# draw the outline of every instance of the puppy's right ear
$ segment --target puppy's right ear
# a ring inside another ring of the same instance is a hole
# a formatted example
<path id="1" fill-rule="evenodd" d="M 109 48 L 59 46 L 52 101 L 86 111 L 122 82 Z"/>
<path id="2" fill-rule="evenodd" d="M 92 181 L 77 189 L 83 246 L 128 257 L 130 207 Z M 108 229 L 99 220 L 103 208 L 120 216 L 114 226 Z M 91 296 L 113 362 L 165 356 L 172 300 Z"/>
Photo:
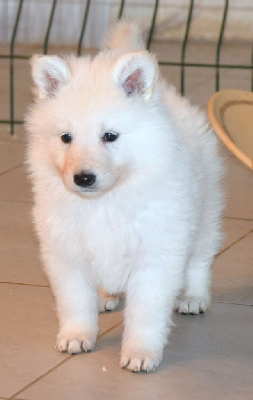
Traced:
<path id="1" fill-rule="evenodd" d="M 70 72 L 68 67 L 65 61 L 61 58 L 57 56 L 46 56 L 36 55 L 31 58 L 32 74 L 33 80 L 37 87 L 37 94 L 39 98 L 50 98 L 54 96 L 58 89 L 68 81 L 70 77 Z"/>

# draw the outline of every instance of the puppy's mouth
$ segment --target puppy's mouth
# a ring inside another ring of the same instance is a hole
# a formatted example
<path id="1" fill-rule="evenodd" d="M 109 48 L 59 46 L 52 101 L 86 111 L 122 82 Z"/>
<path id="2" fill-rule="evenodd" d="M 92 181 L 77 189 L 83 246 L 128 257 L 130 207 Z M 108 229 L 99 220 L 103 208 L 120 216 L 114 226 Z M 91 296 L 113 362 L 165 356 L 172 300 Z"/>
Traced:
<path id="1" fill-rule="evenodd" d="M 91 198 L 96 198 L 101 197 L 115 188 L 119 182 L 120 181 L 116 180 L 115 181 L 105 184 L 104 184 L 97 182 L 93 185 L 89 187 L 83 188 L 76 185 L 75 184 L 73 188 L 72 186 L 72 191 L 76 192 L 75 193 L 81 197 L 86 198 L 84 197 Z"/>
<path id="2" fill-rule="evenodd" d="M 100 176 L 91 174 L 87 174 L 80 173 L 82 174 L 64 176 L 64 183 L 66 188 L 70 191 L 81 197 L 88 197 L 90 198 L 95 197 L 99 197 L 106 193 L 110 191 L 119 183 L 120 179 L 113 179 L 108 176 L 104 176 L 102 180 Z"/>
<path id="3" fill-rule="evenodd" d="M 71 190 L 81 197 L 86 197 L 90 198 L 95 197 L 99 197 L 108 192 L 113 188 L 114 184 L 102 185 L 101 183 L 97 182 L 91 185 L 92 186 L 83 187 L 76 185 L 77 184 L 72 185 Z"/>
<path id="4" fill-rule="evenodd" d="M 95 184 L 89 187 L 81 187 L 77 185 L 73 184 L 71 190 L 80 195 L 86 197 L 84 196 L 89 196 L 89 197 L 93 195 L 101 195 L 104 191 L 103 187 L 102 189 L 98 184 Z"/>
<path id="5" fill-rule="evenodd" d="M 85 188 L 75 187 L 75 191 L 79 193 L 88 194 L 97 194 L 102 192 L 102 190 L 98 188 L 92 187 L 94 188 Z"/>

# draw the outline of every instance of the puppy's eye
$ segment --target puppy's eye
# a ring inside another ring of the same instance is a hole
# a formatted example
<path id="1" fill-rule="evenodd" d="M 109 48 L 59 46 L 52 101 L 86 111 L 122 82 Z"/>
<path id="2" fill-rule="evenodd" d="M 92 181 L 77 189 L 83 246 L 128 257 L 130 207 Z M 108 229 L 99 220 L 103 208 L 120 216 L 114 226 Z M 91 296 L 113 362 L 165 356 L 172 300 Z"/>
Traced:
<path id="1" fill-rule="evenodd" d="M 72 141 L 72 137 L 71 134 L 67 133 L 65 133 L 61 135 L 61 138 L 62 142 L 66 143 L 70 143 Z"/>
<path id="2" fill-rule="evenodd" d="M 117 134 L 110 132 L 106 132 L 103 137 L 103 141 L 107 142 L 111 142 L 115 141 L 118 137 L 118 134 Z"/>

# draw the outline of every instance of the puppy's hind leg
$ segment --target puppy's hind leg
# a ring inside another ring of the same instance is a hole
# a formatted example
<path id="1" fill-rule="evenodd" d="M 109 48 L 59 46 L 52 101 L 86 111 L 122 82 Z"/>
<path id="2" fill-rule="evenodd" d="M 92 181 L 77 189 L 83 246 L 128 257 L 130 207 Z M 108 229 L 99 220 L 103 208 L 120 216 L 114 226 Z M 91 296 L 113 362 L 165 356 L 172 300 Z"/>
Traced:
<path id="1" fill-rule="evenodd" d="M 217 201 L 218 195 L 213 198 L 211 195 L 207 196 L 208 201 L 205 207 L 209 211 L 203 214 L 201 225 L 199 226 L 198 235 L 196 238 L 195 247 L 186 271 L 186 278 L 184 291 L 176 306 L 177 311 L 182 314 L 197 314 L 205 312 L 209 306 L 211 301 L 210 289 L 212 272 L 211 267 L 215 256 L 219 250 L 223 239 L 223 235 L 221 221 L 222 204 Z"/>
<path id="2" fill-rule="evenodd" d="M 119 302 L 119 296 L 117 295 L 111 295 L 106 292 L 101 288 L 100 287 L 98 291 L 99 297 L 99 312 L 103 312 L 115 310 L 114 309 L 118 306 Z"/>
<path id="3" fill-rule="evenodd" d="M 185 288 L 182 294 L 176 302 L 175 308 L 179 313 L 184 314 L 197 314 L 205 312 L 210 304 L 211 299 L 210 296 L 211 269 L 212 259 L 202 261 L 192 258 L 189 264 L 186 275 L 186 283 Z"/>

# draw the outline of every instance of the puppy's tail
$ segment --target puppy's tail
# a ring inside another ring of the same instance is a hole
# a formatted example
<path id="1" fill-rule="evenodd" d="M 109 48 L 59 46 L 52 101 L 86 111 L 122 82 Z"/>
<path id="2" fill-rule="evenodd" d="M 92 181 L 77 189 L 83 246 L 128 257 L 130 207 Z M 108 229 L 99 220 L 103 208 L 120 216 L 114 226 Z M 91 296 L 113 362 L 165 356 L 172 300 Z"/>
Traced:
<path id="1" fill-rule="evenodd" d="M 123 53 L 128 52 L 145 50 L 146 47 L 143 38 L 142 33 L 139 27 L 136 23 L 132 22 L 120 21 L 110 30 L 108 35 L 104 43 L 103 48 L 106 49 L 121 52 Z"/>

